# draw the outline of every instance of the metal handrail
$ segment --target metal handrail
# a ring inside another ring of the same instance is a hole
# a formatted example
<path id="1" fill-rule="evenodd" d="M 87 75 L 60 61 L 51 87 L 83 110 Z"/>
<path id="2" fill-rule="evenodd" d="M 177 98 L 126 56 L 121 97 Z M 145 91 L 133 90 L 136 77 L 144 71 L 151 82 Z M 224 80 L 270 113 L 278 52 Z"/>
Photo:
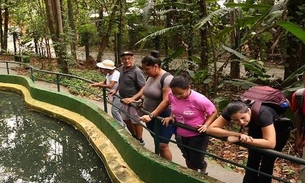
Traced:
<path id="1" fill-rule="evenodd" d="M 30 77 L 33 82 L 35 82 L 34 72 L 41 72 L 51 74 L 55 74 L 56 76 L 57 91 L 60 92 L 60 77 L 64 77 L 62 76 L 78 79 L 90 83 L 94 83 L 94 82 L 74 75 L 37 69 L 28 64 L 19 62 L 11 61 L 2 61 L 2 63 L 6 63 L 7 74 L 10 74 L 9 64 L 13 64 L 24 65 L 28 68 L 30 68 Z M 301 158 L 282 153 L 274 150 L 255 147 L 244 143 L 238 142 L 234 144 L 269 155 L 270 155 L 285 159 L 298 164 L 305 165 L 305 160 Z M 245 169 L 270 177 L 276 180 L 289 183 L 289 181 L 261 172 L 229 160 L 225 159 L 213 154 L 195 149 L 193 149 L 170 139 L 166 139 L 173 143 L 186 147 L 204 154 L 216 159 L 220 160 Z M 102 97 L 96 94 L 97 96 L 103 98 L 104 107 L 104 111 L 107 112 L 107 103 L 113 105 L 112 102 L 107 101 L 107 89 L 102 89 L 103 93 Z M 190 126 L 177 122 L 172 123 L 177 126 L 191 131 L 198 132 L 197 128 Z M 136 119 L 132 119 L 141 125 L 152 134 L 154 134 L 155 142 L 159 142 L 158 138 L 159 139 L 165 137 L 161 137 L 160 134 L 156 134 L 150 130 L 139 121 Z M 145 114 L 149 114 L 150 112 L 141 107 L 138 107 L 137 103 L 132 103 L 129 105 L 138 109 Z M 210 136 L 223 141 L 226 141 L 226 138 L 221 138 L 214 136 L 210 135 Z M 119 109 L 127 115 L 132 118 L 126 111 L 122 111 L 118 106 L 113 106 Z M 155 148 L 155 153 L 159 153 L 159 148 L 157 145 Z M 159 116 L 155 118 L 161 122 L 163 118 Z M 119 94 L 115 96 L 120 97 Z"/>
<path id="2" fill-rule="evenodd" d="M 48 74 L 52 74 L 56 75 L 56 82 L 48 81 L 41 79 L 43 78 L 38 78 L 41 80 L 47 82 L 56 84 L 57 88 L 57 91 L 60 92 L 60 85 L 61 87 L 60 81 L 60 77 L 65 77 L 72 78 L 84 81 L 91 84 L 91 83 L 95 83 L 93 81 L 80 77 L 74 75 L 57 72 L 50 71 L 46 70 L 41 70 L 34 67 L 26 63 L 11 61 L 2 61 L 2 63 L 6 63 L 6 66 L 7 74 L 10 74 L 10 69 L 9 64 L 23 65 L 25 67 L 30 69 L 30 76 L 31 80 L 35 83 L 35 79 L 34 72 L 39 72 Z M 104 111 L 107 112 L 108 112 L 107 105 L 106 94 L 106 90 L 102 90 L 103 92 L 102 97 L 100 96 L 98 97 L 104 98 L 103 99 L 104 107 Z M 96 94 L 92 93 L 95 95 L 98 95 Z M 87 91 L 89 92 L 88 89 Z M 71 87 L 73 87 L 72 85 Z M 75 89 L 75 86 L 74 87 Z"/>

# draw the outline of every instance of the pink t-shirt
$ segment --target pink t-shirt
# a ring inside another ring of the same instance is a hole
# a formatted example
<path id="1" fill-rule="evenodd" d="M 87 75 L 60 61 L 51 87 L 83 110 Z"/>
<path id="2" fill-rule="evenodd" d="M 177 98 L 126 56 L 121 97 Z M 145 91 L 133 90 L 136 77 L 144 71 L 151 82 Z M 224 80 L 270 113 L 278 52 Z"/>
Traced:
<path id="1" fill-rule="evenodd" d="M 183 99 L 177 99 L 170 90 L 169 94 L 168 94 L 171 107 L 171 111 L 176 121 L 193 127 L 198 128 L 198 125 L 201 125 L 205 123 L 206 118 L 212 114 L 215 110 L 215 105 L 207 98 L 203 95 L 191 89 L 191 93 L 187 98 Z M 199 133 L 178 127 L 177 130 L 177 134 L 182 136 L 185 137 L 190 137 L 194 136 L 199 135 Z"/>

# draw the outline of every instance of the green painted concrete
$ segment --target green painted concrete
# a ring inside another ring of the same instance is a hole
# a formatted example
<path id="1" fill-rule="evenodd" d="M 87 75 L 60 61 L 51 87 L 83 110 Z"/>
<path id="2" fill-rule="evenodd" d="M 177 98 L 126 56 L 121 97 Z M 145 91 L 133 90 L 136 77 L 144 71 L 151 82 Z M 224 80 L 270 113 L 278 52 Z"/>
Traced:
<path id="1" fill-rule="evenodd" d="M 39 101 L 63 108 L 81 116 L 91 122 L 110 140 L 117 151 L 126 163 L 136 175 L 132 173 L 129 174 L 136 177 L 129 177 L 134 182 L 163 183 L 170 183 L 174 182 L 179 183 L 192 183 L 207 182 L 214 183 L 221 182 L 211 177 L 206 176 L 164 159 L 156 155 L 139 145 L 117 122 L 97 106 L 84 99 L 81 99 L 69 94 L 49 91 L 35 87 L 35 85 L 29 78 L 17 75 L 0 75 L 0 82 L 21 85 L 27 89 L 33 99 Z M 41 106 L 36 109 L 65 121 L 69 121 L 69 116 L 61 115 L 47 111 Z M 76 127 L 81 131 L 87 130 L 77 122 L 70 123 Z M 123 179 L 117 178 L 121 176 L 117 174 L 115 182 L 124 182 L 128 177 Z M 0 89 L 10 90 L 9 87 L 0 87 Z M 99 148 L 94 144 L 93 146 L 97 152 Z M 105 162 L 110 162 L 103 158 L 101 159 Z M 11 89 L 11 91 L 18 92 L 18 90 Z M 93 141 L 89 139 L 90 143 L 94 143 Z M 137 178 L 141 180 L 134 181 Z M 110 172 L 113 178 L 113 173 Z M 85 132 L 89 134 L 91 132 Z"/>

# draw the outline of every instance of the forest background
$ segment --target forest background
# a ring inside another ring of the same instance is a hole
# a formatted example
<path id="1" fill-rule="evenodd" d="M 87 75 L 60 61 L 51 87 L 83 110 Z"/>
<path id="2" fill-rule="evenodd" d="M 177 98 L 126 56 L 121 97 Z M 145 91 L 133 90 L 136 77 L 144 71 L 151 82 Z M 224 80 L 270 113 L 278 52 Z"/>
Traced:
<path id="1" fill-rule="evenodd" d="M 0 39 L 2 59 L 11 56 L 17 61 L 30 62 L 42 69 L 48 70 L 85 76 L 88 70 L 95 67 L 95 63 L 103 60 L 108 53 L 113 53 L 113 58 L 117 66 L 121 65 L 118 55 L 125 50 L 130 50 L 139 55 L 148 54 L 150 50 L 158 50 L 162 59 L 163 68 L 175 74 L 185 73 L 191 76 L 194 89 L 213 99 L 221 110 L 230 100 L 249 87 L 257 84 L 266 85 L 281 89 L 289 98 L 291 93 L 302 86 L 300 76 L 305 68 L 305 29 L 305 2 L 301 0 L 252 0 L 238 1 L 230 0 L 224 1 L 202 0 L 41 0 L 1 0 L 0 5 L 1 12 L 0 21 Z M 297 172 L 292 168 L 287 172 L 281 161 L 281 166 L 277 167 L 280 175 L 286 176 L 294 182 Z M 274 67 L 279 67 L 283 69 L 283 75 L 279 78 L 277 74 L 267 72 Z M 76 54 L 81 46 L 84 56 L 80 57 Z M 13 43 L 13 50 L 8 49 L 9 37 Z M 97 80 L 96 76 L 90 75 L 88 79 Z M 289 154 L 293 148 L 292 142 L 289 148 Z M 296 167 L 288 163 L 287 167 Z M 92 51 L 98 53 L 93 56 Z"/>

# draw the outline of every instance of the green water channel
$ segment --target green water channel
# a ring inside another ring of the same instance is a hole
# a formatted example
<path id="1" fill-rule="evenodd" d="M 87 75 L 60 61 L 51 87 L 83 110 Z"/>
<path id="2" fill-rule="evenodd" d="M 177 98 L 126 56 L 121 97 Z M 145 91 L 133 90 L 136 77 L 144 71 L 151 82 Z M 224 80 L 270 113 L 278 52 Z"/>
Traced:
<path id="1" fill-rule="evenodd" d="M 66 183 L 82 183 L 88 182 L 93 183 L 97 182 L 108 183 L 112 183 L 107 174 L 102 161 L 90 146 L 89 143 L 82 133 L 77 130 L 72 126 L 64 122 L 47 116 L 41 113 L 30 110 L 26 105 L 22 97 L 18 94 L 0 91 L 0 138 L 1 142 L 0 147 L 0 183 L 5 182 L 9 183 L 18 182 L 27 183 L 38 182 L 51 183 L 55 182 Z"/>

